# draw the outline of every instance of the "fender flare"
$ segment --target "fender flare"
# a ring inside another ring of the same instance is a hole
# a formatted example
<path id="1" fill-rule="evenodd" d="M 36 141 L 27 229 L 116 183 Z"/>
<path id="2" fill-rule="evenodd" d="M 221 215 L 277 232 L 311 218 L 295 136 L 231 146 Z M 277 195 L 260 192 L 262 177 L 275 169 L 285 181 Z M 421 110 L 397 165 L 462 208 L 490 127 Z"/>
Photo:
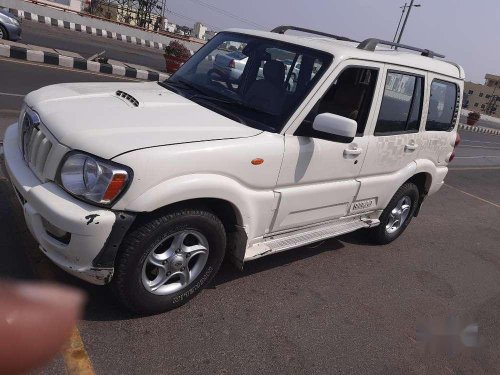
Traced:
<path id="1" fill-rule="evenodd" d="M 140 212 L 151 212 L 175 203 L 194 199 L 213 198 L 227 201 L 232 204 L 238 212 L 249 239 L 262 235 L 271 221 L 273 213 L 274 192 L 270 190 L 254 190 L 227 176 L 215 174 L 192 174 L 172 178 L 164 181 L 144 192 L 125 207 L 125 211 Z"/>

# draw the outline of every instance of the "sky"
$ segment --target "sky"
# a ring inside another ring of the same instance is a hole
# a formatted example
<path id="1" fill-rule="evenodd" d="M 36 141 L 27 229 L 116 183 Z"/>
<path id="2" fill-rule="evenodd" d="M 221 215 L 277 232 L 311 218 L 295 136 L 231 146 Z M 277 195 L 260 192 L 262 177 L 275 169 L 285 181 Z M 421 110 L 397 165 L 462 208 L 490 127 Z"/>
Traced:
<path id="1" fill-rule="evenodd" d="M 196 19 L 218 31 L 229 28 L 238 27 L 269 30 L 278 25 L 292 25 L 315 29 L 360 40 L 370 37 L 374 37 L 392 41 L 401 13 L 400 7 L 406 0 L 205 0 L 166 0 L 166 6 L 171 12 L 165 14 L 169 21 L 192 27 Z M 421 7 L 412 9 L 401 43 L 409 44 L 444 54 L 447 59 L 458 63 L 465 68 L 466 79 L 478 83 L 484 83 L 484 75 L 488 73 L 500 75 L 500 45 L 499 41 L 500 11 L 500 3 L 496 0 L 416 0 L 414 4 L 421 4 Z"/>

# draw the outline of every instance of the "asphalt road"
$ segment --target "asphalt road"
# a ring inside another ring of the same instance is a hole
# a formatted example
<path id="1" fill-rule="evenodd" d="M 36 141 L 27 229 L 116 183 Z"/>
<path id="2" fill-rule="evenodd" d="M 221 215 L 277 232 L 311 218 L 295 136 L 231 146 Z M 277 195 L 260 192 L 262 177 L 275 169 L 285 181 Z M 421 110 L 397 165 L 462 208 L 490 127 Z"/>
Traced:
<path id="1" fill-rule="evenodd" d="M 28 62 L 24 62 L 8 59 L 0 58 L 0 139 L 3 139 L 3 134 L 5 127 L 15 121 L 20 110 L 24 96 L 30 92 L 37 89 L 48 85 L 57 83 L 76 82 L 117 81 L 133 81 L 133 80 L 116 76 L 75 70 Z"/>
<path id="2" fill-rule="evenodd" d="M 104 50 L 108 58 L 124 62 L 145 66 L 160 71 L 165 71 L 165 61 L 163 57 L 162 51 L 147 47 L 92 35 L 86 33 L 76 32 L 35 22 L 27 21 L 23 21 L 23 29 L 22 42 L 43 47 L 59 49 L 78 53 L 86 58 Z"/>
<path id="3" fill-rule="evenodd" d="M 188 304 L 172 312 L 150 317 L 135 317 L 125 312 L 113 300 L 105 287 L 90 286 L 63 273 L 42 257 L 24 225 L 21 210 L 6 180 L 0 179 L 0 277 L 34 278 L 48 273 L 57 280 L 82 287 L 89 295 L 87 307 L 79 328 L 82 339 L 97 374 L 140 374 L 163 373 L 218 374 L 334 374 L 485 374 L 500 373 L 500 327 L 500 256 L 498 252 L 500 207 L 500 169 L 484 160 L 472 169 L 464 159 L 456 158 L 442 191 L 430 197 L 402 237 L 387 246 L 372 246 L 366 242 L 362 232 L 351 234 L 310 246 L 263 258 L 247 264 L 242 273 L 226 263 L 213 284 Z M 454 317 L 479 326 L 480 346 L 454 352 L 446 345 L 443 350 L 425 350 L 416 333 L 418 322 L 436 318 Z M 25 93 L 36 87 L 62 79 L 89 80 L 79 74 L 55 72 L 31 65 L 23 68 L 0 60 L 0 72 L 14 73 L 15 69 L 30 70 L 34 75 L 26 78 L 21 74 L 9 85 L 0 80 L 0 92 Z M 487 149 L 464 146 L 500 142 L 500 137 L 463 132 L 464 143 L 459 156 L 480 156 Z M 64 374 L 65 370 L 62 358 L 57 358 L 40 372 L 47 374 Z M 14 113 L 16 105 L 0 94 L 0 110 L 7 104 Z M 94 75 L 94 80 L 109 80 L 109 77 Z"/>

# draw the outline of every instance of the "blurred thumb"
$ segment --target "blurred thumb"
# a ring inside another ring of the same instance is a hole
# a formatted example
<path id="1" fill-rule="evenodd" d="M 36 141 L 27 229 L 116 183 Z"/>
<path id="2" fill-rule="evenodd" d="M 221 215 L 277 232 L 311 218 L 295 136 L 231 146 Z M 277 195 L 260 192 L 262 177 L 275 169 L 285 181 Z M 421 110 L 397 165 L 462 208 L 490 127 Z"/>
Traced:
<path id="1" fill-rule="evenodd" d="M 81 313 L 82 306 L 85 299 L 83 293 L 73 288 L 47 283 L 0 281 L 0 375 L 23 373 L 42 365 L 54 356 L 69 337 Z"/>

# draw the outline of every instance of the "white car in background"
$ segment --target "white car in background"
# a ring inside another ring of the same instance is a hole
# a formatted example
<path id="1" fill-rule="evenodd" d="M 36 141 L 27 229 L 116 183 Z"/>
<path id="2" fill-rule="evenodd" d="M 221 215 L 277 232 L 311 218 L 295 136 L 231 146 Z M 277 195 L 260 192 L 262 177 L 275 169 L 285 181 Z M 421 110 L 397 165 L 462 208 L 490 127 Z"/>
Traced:
<path id="1" fill-rule="evenodd" d="M 218 53 L 215 57 L 214 64 L 213 66 L 215 70 L 221 73 L 224 77 L 228 78 L 232 81 L 237 81 L 241 76 L 249 58 L 242 53 L 238 51 L 233 51 L 228 53 Z"/>
<path id="2" fill-rule="evenodd" d="M 291 74 L 290 73 L 291 66 L 292 66 L 293 62 L 292 60 L 284 60 L 283 63 L 285 64 L 287 77 L 288 77 L 289 73 L 291 81 L 294 82 L 296 81 L 300 70 L 300 62 L 296 62 L 294 66 L 293 70 Z"/>
<path id="3" fill-rule="evenodd" d="M 42 88 L 26 95 L 19 122 L 7 128 L 4 139 L 6 169 L 23 209 L 27 225 L 45 255 L 65 271 L 94 284 L 109 284 L 118 299 L 128 308 L 139 313 L 159 313 L 179 306 L 190 300 L 213 279 L 225 257 L 241 269 L 245 262 L 361 229 L 372 242 L 383 245 L 397 239 L 417 215 L 425 198 L 441 189 L 459 139 L 457 128 L 465 75 L 461 66 L 437 58 L 441 56 L 431 51 L 371 38 L 361 42 L 309 30 L 316 38 L 283 34 L 294 27 L 284 26 L 270 32 L 236 29 L 218 33 L 165 82 L 65 83 Z M 244 45 L 242 51 L 218 56 L 213 67 L 224 69 L 239 82 L 227 82 L 210 74 L 211 57 L 229 43 Z M 300 62 L 296 84 L 288 85 L 284 55 Z M 398 50 L 380 50 L 378 46 L 399 46 Z"/>

